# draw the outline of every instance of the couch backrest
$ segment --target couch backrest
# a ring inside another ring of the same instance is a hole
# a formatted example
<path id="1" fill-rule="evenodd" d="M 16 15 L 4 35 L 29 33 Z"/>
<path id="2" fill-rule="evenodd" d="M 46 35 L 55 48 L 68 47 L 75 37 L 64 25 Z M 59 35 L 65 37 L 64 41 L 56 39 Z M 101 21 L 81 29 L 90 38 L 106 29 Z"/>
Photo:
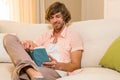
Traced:
<path id="1" fill-rule="evenodd" d="M 98 64 L 100 60 L 104 54 L 105 52 L 112 42 L 113 41 L 119 36 L 120 36 L 120 20 L 87 20 L 89 21 L 85 21 L 75 22 L 70 25 L 70 27 L 74 29 L 80 33 L 83 39 L 84 45 L 84 51 L 82 61 L 82 67 L 91 66 L 99 66 Z M 36 38 L 41 34 L 49 30 L 50 27 L 49 24 L 31 24 L 19 23 L 8 21 L 0 21 L 0 32 L 3 33 L 3 32 L 6 33 L 16 33 L 19 38 L 22 39 L 28 39 L 32 40 Z"/>
<path id="2" fill-rule="evenodd" d="M 119 36 L 120 36 L 120 20 L 116 19 L 112 20 L 112 19 L 110 20 L 91 20 L 78 22 L 74 22 L 71 26 L 71 28 L 72 28 L 79 32 L 81 35 L 83 39 L 84 45 L 84 51 L 82 61 L 82 65 L 83 67 L 88 66 L 99 66 L 98 64 L 100 60 L 104 54 L 107 49 L 114 40 Z"/>
<path id="3" fill-rule="evenodd" d="M 41 34 L 42 34 L 50 29 L 50 25 L 48 24 L 31 24 L 21 23 L 10 21 L 6 21 L 2 20 L 1 22 L 0 20 L 0 33 L 15 33 L 19 38 L 23 40 L 24 39 L 28 39 L 32 40 L 36 38 Z"/>

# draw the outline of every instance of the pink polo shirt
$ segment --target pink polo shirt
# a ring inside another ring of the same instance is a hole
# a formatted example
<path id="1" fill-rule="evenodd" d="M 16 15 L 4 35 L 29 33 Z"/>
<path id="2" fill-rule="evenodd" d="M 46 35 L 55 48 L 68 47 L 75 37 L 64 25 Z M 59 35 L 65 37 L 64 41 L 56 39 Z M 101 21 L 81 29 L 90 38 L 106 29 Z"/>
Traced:
<path id="1" fill-rule="evenodd" d="M 60 37 L 58 37 L 57 44 L 60 57 L 60 62 L 65 62 L 66 63 L 71 61 L 70 55 L 73 51 L 78 50 L 83 50 L 83 43 L 81 38 L 79 34 L 75 31 L 68 27 L 65 27 L 63 31 L 62 32 Z M 47 49 L 48 49 L 50 44 L 52 43 L 54 39 L 53 34 L 53 30 L 50 30 L 50 31 L 42 35 L 35 41 L 38 45 L 39 46 L 43 46 Z"/>

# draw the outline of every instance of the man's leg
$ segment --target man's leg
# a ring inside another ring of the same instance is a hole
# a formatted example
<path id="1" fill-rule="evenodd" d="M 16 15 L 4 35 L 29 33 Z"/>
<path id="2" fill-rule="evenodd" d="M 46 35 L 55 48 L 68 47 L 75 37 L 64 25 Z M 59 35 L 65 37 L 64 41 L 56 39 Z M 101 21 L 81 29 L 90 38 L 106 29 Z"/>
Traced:
<path id="1" fill-rule="evenodd" d="M 24 70 L 24 68 L 25 68 L 29 66 L 31 68 L 33 68 L 33 70 L 37 71 L 38 69 L 38 67 L 36 65 L 25 50 L 24 49 L 20 41 L 16 36 L 12 35 L 7 35 L 4 37 L 4 41 L 2 42 L 4 42 L 4 46 L 11 59 L 15 66 L 15 72 L 14 70 L 15 74 L 16 75 L 18 75 L 19 78 L 21 74 L 23 78 L 23 74 L 26 74 Z M 30 72 L 32 71 L 28 70 L 27 69 L 30 69 L 28 68 L 25 70 L 29 71 Z M 13 75 L 15 78 L 16 76 L 14 76 L 14 73 Z"/>
<path id="2" fill-rule="evenodd" d="M 11 35 L 8 35 L 4 37 L 4 45 L 6 49 L 6 50 L 10 56 L 15 66 L 18 68 L 21 66 L 25 67 L 24 68 L 24 71 L 23 71 L 19 73 L 22 73 L 25 71 L 28 72 L 26 73 L 30 75 L 28 76 L 34 75 L 35 72 L 35 75 L 35 76 L 40 77 L 38 76 L 36 75 L 39 75 L 38 71 L 37 70 L 39 70 L 41 76 L 41 73 L 45 78 L 47 80 L 57 80 L 55 79 L 60 78 L 60 76 L 55 70 L 48 68 L 44 67 L 40 67 L 38 68 L 32 60 L 28 54 L 24 49 L 22 45 L 21 44 L 20 40 L 15 36 Z M 22 76 L 20 77 L 24 78 L 24 77 L 24 76 L 25 75 L 21 74 Z M 28 78 L 25 78 L 26 79 L 28 80 L 30 78 L 26 77 Z M 15 79 L 13 80 L 18 80 L 16 79 Z M 23 65 L 28 65 L 26 66 Z M 33 71 L 37 71 L 37 72 L 36 72 Z M 30 73 L 33 72 L 32 74 Z M 36 70 L 34 70 L 35 68 Z M 34 65 L 31 65 L 32 64 Z"/>
<path id="3" fill-rule="evenodd" d="M 12 60 L 12 62 L 13 62 L 15 66 L 20 62 L 26 60 L 28 60 L 32 62 L 32 61 L 30 57 L 26 51 L 24 49 L 20 41 L 16 36 L 12 35 L 7 35 L 4 37 L 4 41 L 2 42 L 4 42 L 4 46 L 9 55 Z"/>

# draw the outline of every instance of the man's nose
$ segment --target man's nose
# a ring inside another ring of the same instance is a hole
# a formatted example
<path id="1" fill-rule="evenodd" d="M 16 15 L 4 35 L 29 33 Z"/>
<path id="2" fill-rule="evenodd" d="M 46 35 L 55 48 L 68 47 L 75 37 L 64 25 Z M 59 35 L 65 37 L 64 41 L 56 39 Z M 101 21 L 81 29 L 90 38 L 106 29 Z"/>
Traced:
<path id="1" fill-rule="evenodd" d="M 57 20 L 57 18 L 53 18 L 53 22 L 56 22 Z"/>

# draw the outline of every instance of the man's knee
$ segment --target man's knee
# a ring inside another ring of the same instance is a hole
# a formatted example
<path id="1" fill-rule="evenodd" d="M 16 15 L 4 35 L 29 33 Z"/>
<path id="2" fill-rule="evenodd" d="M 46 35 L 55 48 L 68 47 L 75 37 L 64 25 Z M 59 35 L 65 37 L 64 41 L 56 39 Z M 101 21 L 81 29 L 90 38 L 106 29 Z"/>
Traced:
<path id="1" fill-rule="evenodd" d="M 15 41 L 16 39 L 17 41 L 17 37 L 14 35 L 8 34 L 4 36 L 3 41 L 4 45 L 8 43 L 11 43 Z"/>

